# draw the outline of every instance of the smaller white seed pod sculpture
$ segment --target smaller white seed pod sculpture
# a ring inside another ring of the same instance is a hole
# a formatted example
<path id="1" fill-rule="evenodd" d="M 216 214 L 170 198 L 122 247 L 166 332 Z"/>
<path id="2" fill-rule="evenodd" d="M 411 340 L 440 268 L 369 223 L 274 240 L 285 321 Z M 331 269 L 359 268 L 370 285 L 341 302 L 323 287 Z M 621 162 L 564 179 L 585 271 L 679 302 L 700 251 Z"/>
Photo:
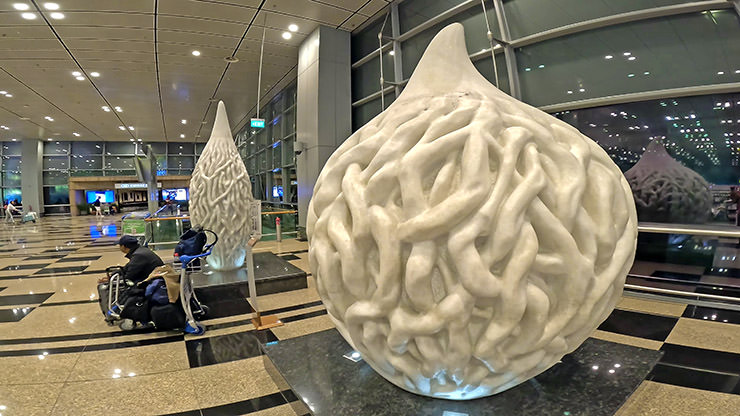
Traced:
<path id="1" fill-rule="evenodd" d="M 213 269 L 222 271 L 237 269 L 244 265 L 246 253 L 246 244 L 249 238 L 251 214 L 249 210 L 252 197 L 250 178 L 234 142 L 223 102 L 219 102 L 212 132 L 210 138 L 202 152 L 193 172 L 190 184 L 191 199 L 189 207 L 192 225 L 200 225 L 217 233 L 220 241 L 215 245 L 212 253 L 206 260 Z"/>
<path id="2" fill-rule="evenodd" d="M 510 388 L 548 369 L 566 354 L 575 350 L 611 312 L 619 299 L 636 247 L 637 219 L 629 184 L 604 150 L 573 127 L 498 90 L 479 74 L 468 58 L 461 25 L 455 23 L 442 30 L 430 43 L 403 93 L 391 106 L 349 137 L 329 158 L 317 180 L 307 218 L 310 262 L 318 290 L 337 329 L 379 374 L 403 389 L 427 396 L 461 400 L 491 395 Z"/>

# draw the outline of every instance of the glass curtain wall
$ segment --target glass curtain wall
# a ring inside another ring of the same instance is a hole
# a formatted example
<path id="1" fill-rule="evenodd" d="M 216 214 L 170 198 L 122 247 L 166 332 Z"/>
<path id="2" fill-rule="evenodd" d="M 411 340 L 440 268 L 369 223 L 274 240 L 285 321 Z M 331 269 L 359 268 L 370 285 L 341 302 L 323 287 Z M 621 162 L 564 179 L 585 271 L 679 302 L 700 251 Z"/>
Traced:
<path id="1" fill-rule="evenodd" d="M 21 142 L 10 142 L 1 142 L 0 151 L 0 156 L 2 159 L 2 171 L 0 180 L 2 188 L 2 192 L 3 204 L 7 204 L 11 199 L 15 204 L 22 203 L 21 192 Z"/>
<path id="2" fill-rule="evenodd" d="M 486 2 L 488 22 L 495 39 L 508 40 L 507 50 L 509 59 L 504 59 L 504 53 L 495 54 L 499 88 L 505 92 L 520 91 L 522 101 L 538 107 L 573 125 L 600 144 L 623 171 L 628 178 L 645 176 L 644 166 L 653 164 L 649 155 L 659 153 L 668 167 L 675 166 L 664 155 L 682 167 L 682 181 L 690 184 L 669 183 L 671 189 L 658 196 L 657 182 L 630 180 L 639 206 L 655 196 L 667 198 L 662 206 L 639 210 L 640 222 L 735 224 L 740 190 L 740 130 L 740 19 L 731 2 L 724 4 L 675 0 L 603 0 L 596 2 L 569 0 L 503 0 Z M 429 42 L 440 29 L 452 22 L 463 23 L 468 51 L 479 71 L 495 85 L 494 68 L 486 35 L 486 16 L 479 1 L 447 0 L 407 0 L 387 7 L 398 7 L 401 59 L 394 59 L 386 48 L 383 55 L 385 79 L 393 79 L 394 65 L 400 65 L 404 83 L 412 73 Z M 391 37 L 390 18 L 381 17 L 353 34 L 352 42 L 353 52 L 353 129 L 358 129 L 381 111 L 378 54 L 378 32 Z M 387 94 L 386 107 L 393 101 L 394 93 Z M 647 157 L 647 163 L 637 165 L 643 156 Z M 510 38 L 500 26 L 504 21 Z"/>
<path id="3" fill-rule="evenodd" d="M 43 189 L 45 213 L 69 213 L 69 190 L 68 181 L 70 176 L 136 176 L 134 161 L 138 147 L 132 142 L 44 141 L 43 156 Z M 150 144 L 157 156 L 158 168 L 158 175 L 190 175 L 204 144 L 155 142 Z M 20 194 L 20 176 L 18 171 L 18 194 Z M 3 177 L 5 177 L 5 157 L 3 157 Z M 138 156 L 143 156 L 143 151 L 139 145 Z M 7 156 L 9 161 L 16 156 Z M 20 155 L 20 142 L 18 144 L 18 153 Z M 16 157 L 20 164 L 20 157 Z"/>
<path id="4" fill-rule="evenodd" d="M 252 191 L 255 198 L 274 205 L 297 206 L 297 181 L 295 165 L 294 145 L 296 136 L 296 83 L 294 82 L 281 91 L 266 105 L 260 111 L 260 116 L 266 120 L 265 128 L 261 129 L 252 128 L 248 125 L 244 126 L 234 137 L 240 154 L 243 159 L 252 182 Z"/>

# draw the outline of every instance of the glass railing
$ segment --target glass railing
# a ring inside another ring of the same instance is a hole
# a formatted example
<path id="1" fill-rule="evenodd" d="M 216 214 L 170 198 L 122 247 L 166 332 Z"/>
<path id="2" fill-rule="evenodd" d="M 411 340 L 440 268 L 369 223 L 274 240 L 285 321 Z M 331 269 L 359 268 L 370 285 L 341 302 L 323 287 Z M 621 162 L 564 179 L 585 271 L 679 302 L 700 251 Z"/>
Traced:
<path id="1" fill-rule="evenodd" d="M 710 225 L 646 223 L 640 223 L 635 260 L 627 278 L 625 289 L 625 296 L 647 297 L 702 306 L 721 306 L 726 309 L 740 309 L 740 227 L 714 224 Z"/>

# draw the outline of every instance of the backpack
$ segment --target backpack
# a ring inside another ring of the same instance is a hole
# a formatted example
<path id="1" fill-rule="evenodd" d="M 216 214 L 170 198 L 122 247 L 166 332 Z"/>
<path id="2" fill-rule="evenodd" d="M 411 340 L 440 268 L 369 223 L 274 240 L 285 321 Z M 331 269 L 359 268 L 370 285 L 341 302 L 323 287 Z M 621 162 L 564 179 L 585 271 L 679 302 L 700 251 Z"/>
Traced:
<path id="1" fill-rule="evenodd" d="M 201 230 L 203 229 L 190 229 L 181 236 L 179 242 L 175 248 L 175 256 L 186 255 L 191 256 L 201 254 L 207 241 L 207 234 Z"/>

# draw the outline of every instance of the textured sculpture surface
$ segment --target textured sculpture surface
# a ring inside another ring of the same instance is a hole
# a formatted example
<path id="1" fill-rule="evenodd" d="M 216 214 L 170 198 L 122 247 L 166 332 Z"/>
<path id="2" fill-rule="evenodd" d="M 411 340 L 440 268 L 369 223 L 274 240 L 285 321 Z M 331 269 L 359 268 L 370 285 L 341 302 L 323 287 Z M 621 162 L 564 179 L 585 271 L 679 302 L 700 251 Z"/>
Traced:
<path id="1" fill-rule="evenodd" d="M 477 72 L 467 56 L 461 24 L 447 26 L 432 40 L 401 96 L 386 110 L 348 138 L 330 157 L 317 180 L 307 219 L 310 261 L 318 290 L 336 327 L 378 373 L 398 386 L 415 393 L 449 399 L 472 399 L 506 390 L 548 369 L 565 354 L 575 350 L 612 311 L 620 296 L 636 245 L 636 213 L 630 189 L 619 169 L 599 146 L 569 125 L 500 92 Z"/>
<path id="2" fill-rule="evenodd" d="M 243 267 L 246 253 L 246 243 L 249 238 L 251 216 L 249 210 L 252 199 L 251 184 L 245 165 L 240 157 L 232 136 L 224 104 L 219 102 L 211 136 L 202 152 L 193 172 L 190 184 L 191 199 L 189 208 L 192 224 L 200 225 L 217 233 L 219 237 L 219 243 L 215 245 L 212 253 L 207 260 L 209 265 L 216 270 L 231 270 Z"/>
<path id="3" fill-rule="evenodd" d="M 709 219 L 711 212 L 712 198 L 709 188 L 709 184 L 697 173 L 691 169 L 684 166 L 669 155 L 663 145 L 657 141 L 652 141 L 638 162 L 624 174 L 631 187 L 634 197 L 639 219 L 643 221 L 649 221 L 681 223 L 704 223 Z"/>

